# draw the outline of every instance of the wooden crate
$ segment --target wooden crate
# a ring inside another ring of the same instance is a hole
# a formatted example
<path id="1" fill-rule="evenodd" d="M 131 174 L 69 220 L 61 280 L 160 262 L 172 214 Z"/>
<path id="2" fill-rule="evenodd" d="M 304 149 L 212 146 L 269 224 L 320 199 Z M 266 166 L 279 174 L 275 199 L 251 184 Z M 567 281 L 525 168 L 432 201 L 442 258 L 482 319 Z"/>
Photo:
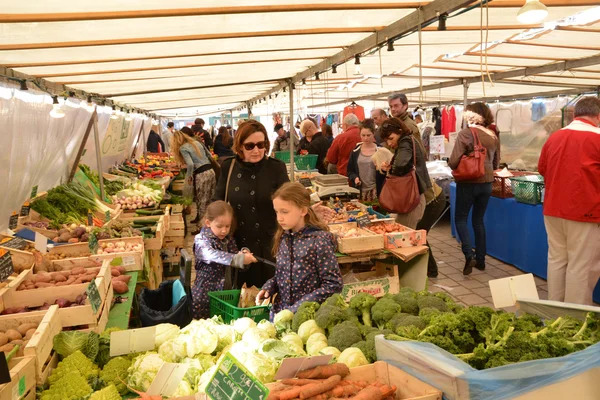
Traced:
<path id="1" fill-rule="evenodd" d="M 165 236 L 170 237 L 185 237 L 185 224 L 183 215 L 179 214 L 180 215 L 171 215 L 170 223 L 169 228 L 166 232 Z"/>
<path id="2" fill-rule="evenodd" d="M 56 260 L 51 261 L 52 269 L 54 271 L 61 271 L 70 270 L 77 267 L 82 267 L 87 268 L 98 267 L 102 266 L 103 260 L 98 261 L 90 259 L 89 257 L 81 257 L 79 258 L 71 258 Z"/>
<path id="3" fill-rule="evenodd" d="M 183 179 L 177 179 L 173 181 L 171 185 L 171 190 L 176 191 L 182 191 L 184 187 L 185 183 L 185 180 Z"/>
<path id="4" fill-rule="evenodd" d="M 163 209 L 169 206 L 171 207 L 171 213 L 174 214 L 181 214 L 183 211 L 184 206 L 181 204 L 162 204 L 161 203 L 160 208 Z"/>
<path id="5" fill-rule="evenodd" d="M 384 239 L 383 235 L 376 234 L 366 229 L 359 228 L 356 222 L 347 222 L 349 223 L 336 224 L 330 226 L 332 233 L 335 233 L 343 228 L 357 228 L 361 236 L 357 237 L 337 238 L 338 244 L 338 251 L 345 254 L 352 254 L 372 252 L 378 251 L 384 249 Z"/>
<path id="6" fill-rule="evenodd" d="M 157 223 L 156 227 L 157 226 L 154 238 L 144 238 L 144 246 L 145 250 L 160 250 L 163 244 L 166 230 L 168 225 L 165 222 L 165 215 L 159 216 L 131 216 L 128 214 L 124 214 L 119 220 L 129 221 L 133 224 L 135 221 L 140 220 L 156 219 Z"/>
<path id="7" fill-rule="evenodd" d="M 58 297 L 73 301 L 80 295 L 85 293 L 88 283 L 58 287 L 43 288 L 17 291 L 16 288 L 26 279 L 33 275 L 31 269 L 22 272 L 17 279 L 12 281 L 0 299 L 0 311 L 12 307 L 39 307 L 45 303 L 54 304 Z M 68 327 L 86 325 L 92 329 L 97 327 L 102 316 L 101 311 L 106 303 L 112 302 L 112 278 L 110 262 L 106 259 L 95 281 L 102 301 L 98 313 L 94 314 L 88 299 L 85 305 L 73 307 L 59 308 L 58 313 L 62 327 Z M 46 310 L 23 313 L 21 315 L 33 317 L 46 314 Z M 0 315 L 0 324 L 4 320 L 9 320 L 13 315 Z"/>
<path id="8" fill-rule="evenodd" d="M 142 244 L 142 252 L 130 252 L 103 254 L 90 255 L 89 250 L 89 246 L 87 242 L 63 245 L 55 247 L 48 252 L 51 254 L 65 254 L 73 257 L 66 257 L 69 258 L 87 258 L 94 261 L 113 260 L 117 258 L 121 259 L 121 264 L 127 271 L 141 270 L 143 265 L 143 259 L 144 243 L 142 237 L 133 237 L 129 238 L 124 238 L 100 240 L 99 244 L 105 243 L 123 241 L 127 243 Z M 82 254 L 88 254 L 84 257 L 81 257 Z"/>
<path id="9" fill-rule="evenodd" d="M 59 309 L 57 305 L 53 305 L 45 312 L 39 315 L 32 316 L 27 313 L 14 314 L 8 315 L 0 321 L 0 330 L 5 331 L 8 329 L 15 329 L 20 325 L 24 323 L 33 323 L 38 324 L 36 331 L 24 349 L 24 356 L 34 358 L 35 362 L 35 375 L 38 379 L 42 377 L 44 369 L 48 364 L 52 356 L 53 348 L 53 338 L 62 331 L 62 327 L 58 313 Z M 38 380 L 38 383 L 44 383 Z"/>
<path id="10" fill-rule="evenodd" d="M 11 382 L 1 385 L 0 386 L 0 400 L 15 400 L 25 398 L 31 398 L 33 392 L 33 398 L 35 398 L 36 385 L 36 374 L 35 357 L 25 357 L 19 357 L 11 359 L 8 363 L 11 378 Z"/>

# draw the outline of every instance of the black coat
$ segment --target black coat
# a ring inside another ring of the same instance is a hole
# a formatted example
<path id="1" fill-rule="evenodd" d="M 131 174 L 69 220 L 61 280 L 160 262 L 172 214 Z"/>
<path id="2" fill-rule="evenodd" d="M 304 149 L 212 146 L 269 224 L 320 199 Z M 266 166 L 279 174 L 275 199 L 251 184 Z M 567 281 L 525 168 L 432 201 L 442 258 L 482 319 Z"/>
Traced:
<path id="1" fill-rule="evenodd" d="M 151 153 L 158 153 L 159 151 L 158 146 L 159 142 L 162 147 L 162 152 L 166 152 L 166 148 L 164 143 L 161 138 L 155 131 L 151 130 L 148 137 L 147 142 L 147 151 Z"/>
<path id="2" fill-rule="evenodd" d="M 355 188 L 360 189 L 360 187 L 356 187 L 355 180 L 359 175 L 358 160 L 362 143 L 359 143 L 355 149 L 351 153 L 347 168 L 348 178 L 350 186 Z M 385 182 L 386 174 L 376 170 L 376 190 L 378 197 L 382 189 Z"/>
<path id="3" fill-rule="evenodd" d="M 414 160 L 413 157 L 413 136 L 407 135 L 400 139 L 393 159 L 391 163 L 391 169 L 389 174 L 397 176 L 403 176 L 410 172 L 413 167 Z M 422 146 L 419 146 L 417 141 L 415 139 L 416 149 L 416 175 L 420 194 L 423 194 L 427 189 L 432 187 L 432 185 L 428 172 Z"/>
<path id="4" fill-rule="evenodd" d="M 325 159 L 330 146 L 331 145 L 327 138 L 320 132 L 318 132 L 313 136 L 311 141 L 308 147 L 309 154 L 314 154 L 318 155 L 316 166 L 320 174 L 326 174 L 328 169 L 322 165 Z"/>
<path id="5" fill-rule="evenodd" d="M 270 260 L 274 260 L 272 253 L 273 238 L 278 225 L 271 197 L 276 190 L 284 183 L 289 181 L 285 163 L 277 159 L 266 157 L 258 163 L 254 164 L 243 162 L 237 157 L 232 157 L 224 160 L 221 169 L 221 173 L 214 196 L 214 200 L 225 200 L 226 185 L 231 163 L 235 160 L 229 183 L 228 200 L 234 210 L 237 227 L 234 236 L 239 248 L 248 247 L 253 254 Z M 241 287 L 244 282 L 249 286 L 255 285 L 260 288 L 269 279 L 274 276 L 274 267 L 261 263 L 251 265 L 246 271 L 240 271 L 237 278 L 237 287 Z"/>
<path id="6" fill-rule="evenodd" d="M 233 140 L 229 140 L 231 141 L 227 147 L 223 142 L 223 137 L 220 133 L 219 135 L 217 135 L 214 141 L 214 153 L 219 157 L 230 157 L 234 155 L 233 151 L 232 150 L 232 144 Z"/>
<path id="7" fill-rule="evenodd" d="M 213 141 L 211 136 L 208 131 L 202 128 L 202 126 L 198 124 L 194 124 L 191 128 L 195 135 L 198 135 L 195 137 L 199 138 L 200 136 L 197 136 L 201 134 L 201 138 L 203 142 L 208 148 L 212 148 L 213 146 Z"/>

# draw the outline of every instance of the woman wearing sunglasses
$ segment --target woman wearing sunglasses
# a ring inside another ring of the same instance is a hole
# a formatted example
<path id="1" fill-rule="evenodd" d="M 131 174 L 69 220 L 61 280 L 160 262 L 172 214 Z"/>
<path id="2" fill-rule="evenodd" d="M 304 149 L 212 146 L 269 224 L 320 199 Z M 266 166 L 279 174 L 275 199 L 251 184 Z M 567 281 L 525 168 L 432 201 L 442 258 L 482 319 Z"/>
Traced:
<path id="1" fill-rule="evenodd" d="M 233 149 L 235 156 L 224 160 L 222 164 L 221 173 L 215 193 L 215 200 L 223 200 L 229 203 L 233 207 L 237 226 L 234 236 L 239 247 L 247 247 L 254 256 L 272 260 L 272 241 L 278 225 L 271 198 L 273 194 L 284 183 L 289 181 L 285 164 L 281 161 L 266 156 L 270 146 L 266 129 L 259 121 L 249 120 L 240 125 L 234 138 Z M 233 284 L 239 289 L 244 282 L 249 286 L 255 285 L 260 288 L 266 281 L 274 276 L 274 267 L 260 262 L 252 264 L 245 272 L 240 270 Z"/>

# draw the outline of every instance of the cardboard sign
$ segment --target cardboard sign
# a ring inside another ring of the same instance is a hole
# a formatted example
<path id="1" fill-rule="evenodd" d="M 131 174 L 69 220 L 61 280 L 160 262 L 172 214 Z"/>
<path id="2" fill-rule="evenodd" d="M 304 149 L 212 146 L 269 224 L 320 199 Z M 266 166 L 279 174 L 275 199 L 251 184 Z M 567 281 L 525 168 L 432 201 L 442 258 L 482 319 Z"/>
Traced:
<path id="1" fill-rule="evenodd" d="M 90 233 L 88 237 L 88 246 L 91 254 L 96 254 L 99 246 L 98 244 L 98 240 L 95 233 Z"/>
<path id="2" fill-rule="evenodd" d="M 20 212 L 20 216 L 28 216 L 30 212 L 30 206 L 29 202 L 25 202 L 21 208 Z"/>
<path id="3" fill-rule="evenodd" d="M 4 352 L 0 352 L 0 384 L 3 384 L 11 382 L 11 379 L 10 372 L 6 358 L 6 354 Z"/>
<path id="4" fill-rule="evenodd" d="M 510 307 L 514 306 L 519 298 L 524 299 L 539 299 L 539 297 L 533 275 L 534 274 L 526 274 L 493 280 L 489 281 L 490 289 L 494 303 L 494 307 L 499 308 Z"/>
<path id="5" fill-rule="evenodd" d="M 363 227 L 367 226 L 371 224 L 371 221 L 368 214 L 365 214 L 355 217 L 355 219 L 359 227 Z"/>
<path id="6" fill-rule="evenodd" d="M 175 392 L 179 384 L 185 375 L 189 367 L 189 364 L 183 364 L 169 363 L 165 362 L 162 365 L 152 383 L 147 390 L 147 394 L 151 396 L 160 396 L 158 395 L 169 397 Z"/>
<path id="7" fill-rule="evenodd" d="M 35 232 L 35 249 L 39 251 L 39 252 L 43 254 L 47 253 L 47 243 L 48 239 L 43 235 L 37 232 Z"/>
<path id="8" fill-rule="evenodd" d="M 228 352 L 219 365 L 214 375 L 206 387 L 205 392 L 211 400 L 217 400 L 227 399 L 236 400 L 244 400 L 248 399 L 257 400 L 265 400 L 269 392 L 267 388 L 255 377 L 238 361 Z"/>
<path id="9" fill-rule="evenodd" d="M 96 315 L 101 305 L 102 301 L 100 294 L 94 280 L 92 280 L 88 286 L 86 290 L 87 296 L 88 294 L 88 299 L 91 305 L 93 313 Z"/>
<path id="10" fill-rule="evenodd" d="M 14 231 L 17 227 L 18 223 L 18 216 L 16 212 L 13 212 L 9 219 L 9 225 L 8 227 L 9 229 Z"/>
<path id="11" fill-rule="evenodd" d="M 4 238 L 0 244 L 2 247 L 20 250 L 23 250 L 28 244 L 28 242 L 21 238 L 17 237 L 12 237 L 14 238 Z"/>
<path id="12" fill-rule="evenodd" d="M 113 357 L 121 355 L 147 351 L 153 350 L 155 346 L 156 329 L 155 325 L 150 327 L 112 332 L 110 340 L 110 356 Z"/>
<path id="13" fill-rule="evenodd" d="M 438 135 L 436 136 L 431 136 L 430 139 L 430 154 L 445 154 L 445 137 L 442 135 Z"/>
<path id="14" fill-rule="evenodd" d="M 293 358 L 284 359 L 280 367 L 275 376 L 275 380 L 295 378 L 297 373 L 304 370 L 314 368 L 321 365 L 327 365 L 333 356 L 331 355 L 325 355 L 321 356 Z"/>
<path id="15" fill-rule="evenodd" d="M 312 181 L 308 178 L 300 178 L 299 181 L 304 187 L 312 187 Z"/>
<path id="16" fill-rule="evenodd" d="M 38 185 L 34 185 L 36 186 L 33 186 L 31 191 L 30 198 L 31 199 L 35 198 L 37 196 L 38 190 Z"/>
<path id="17" fill-rule="evenodd" d="M 0 282 L 6 281 L 14 272 L 14 268 L 11 255 L 7 250 L 0 249 Z"/>

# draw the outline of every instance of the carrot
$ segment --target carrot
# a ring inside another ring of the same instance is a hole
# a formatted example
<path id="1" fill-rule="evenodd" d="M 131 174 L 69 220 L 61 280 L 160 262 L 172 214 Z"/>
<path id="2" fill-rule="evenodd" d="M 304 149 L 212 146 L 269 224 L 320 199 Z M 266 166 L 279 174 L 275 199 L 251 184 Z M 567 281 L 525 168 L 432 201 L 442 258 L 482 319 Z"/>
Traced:
<path id="1" fill-rule="evenodd" d="M 369 386 L 369 387 L 362 389 L 359 393 L 349 399 L 356 400 L 381 400 L 385 397 L 383 397 L 380 389 L 376 387 L 372 386 Z"/>
<path id="2" fill-rule="evenodd" d="M 124 384 L 125 384 L 128 389 L 133 392 L 134 392 L 140 396 L 138 399 L 131 399 L 134 400 L 161 400 L 164 398 L 160 395 L 153 396 L 146 394 L 148 393 L 138 391 L 134 389 L 129 386 L 120 378 L 118 379 Z"/>
<path id="3" fill-rule="evenodd" d="M 337 386 L 337 387 L 333 389 L 333 396 L 336 397 L 345 397 L 356 394 L 357 393 L 362 389 L 360 386 L 352 385 L 347 385 L 343 386 Z"/>
<path id="4" fill-rule="evenodd" d="M 316 384 L 311 385 L 302 390 L 299 395 L 300 399 L 307 399 L 311 397 L 331 390 L 336 387 L 341 380 L 341 375 L 333 375 L 326 379 L 324 382 Z"/>
<path id="5" fill-rule="evenodd" d="M 302 386 L 309 384 L 320 383 L 324 381 L 324 379 L 297 379 L 293 378 L 291 379 L 285 379 L 281 380 L 281 383 L 285 385 Z"/>
<path id="6" fill-rule="evenodd" d="M 349 369 L 347 365 L 342 363 L 336 363 L 327 365 L 319 366 L 312 369 L 301 371 L 297 373 L 296 378 L 307 379 L 328 378 L 333 376 L 338 375 L 342 378 L 346 376 L 350 373 Z"/>
<path id="7" fill-rule="evenodd" d="M 317 384 L 307 384 L 309 385 L 299 386 L 295 386 L 290 388 L 286 390 L 284 390 L 278 393 L 279 400 L 291 400 L 299 397 L 301 392 L 305 389 L 306 389 L 312 386 L 319 385 Z"/>
<path id="8" fill-rule="evenodd" d="M 394 395 L 396 393 L 397 387 L 394 385 L 390 386 L 386 385 L 384 385 L 379 388 L 381 390 L 383 398 Z"/>

